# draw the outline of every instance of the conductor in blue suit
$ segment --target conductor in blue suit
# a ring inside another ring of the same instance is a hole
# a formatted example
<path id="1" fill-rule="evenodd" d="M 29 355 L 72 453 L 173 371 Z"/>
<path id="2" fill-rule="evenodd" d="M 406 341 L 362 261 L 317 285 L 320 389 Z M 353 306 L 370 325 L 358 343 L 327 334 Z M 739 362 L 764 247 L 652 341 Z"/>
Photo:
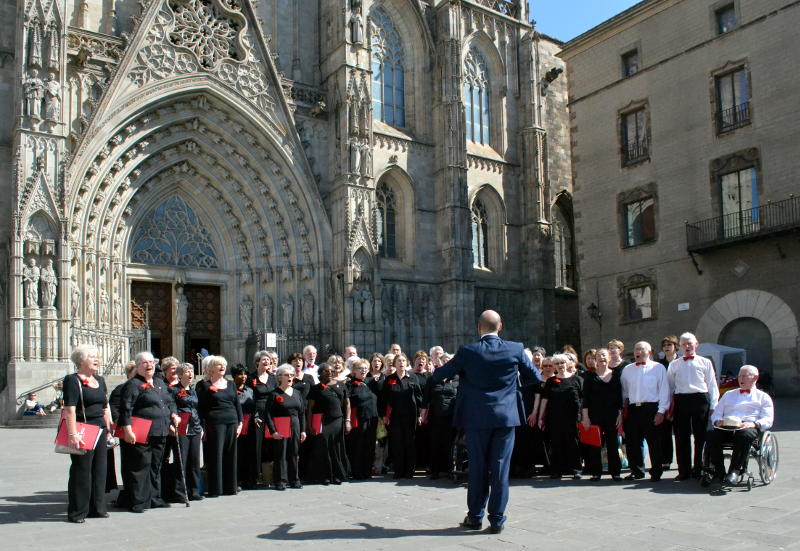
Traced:
<path id="1" fill-rule="evenodd" d="M 491 532 L 497 534 L 502 532 L 506 517 L 505 512 L 509 495 L 509 468 L 514 443 L 515 427 L 524 424 L 524 407 L 519 388 L 519 378 L 527 376 L 540 379 L 539 375 L 525 354 L 522 343 L 503 341 L 498 335 L 502 328 L 502 319 L 496 311 L 486 310 L 479 318 L 478 329 L 481 339 L 476 343 L 461 347 L 448 363 L 434 371 L 432 378 L 437 382 L 459 376 L 459 387 L 454 413 L 454 425 L 465 430 L 469 462 L 468 487 L 468 513 L 461 526 L 468 529 L 480 530 L 488 500 L 488 516 Z"/>

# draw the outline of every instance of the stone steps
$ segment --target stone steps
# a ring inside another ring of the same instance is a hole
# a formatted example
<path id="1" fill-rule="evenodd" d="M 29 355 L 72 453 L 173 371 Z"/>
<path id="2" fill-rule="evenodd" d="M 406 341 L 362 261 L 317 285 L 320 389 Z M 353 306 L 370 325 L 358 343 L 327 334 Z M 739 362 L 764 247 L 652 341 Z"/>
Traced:
<path id="1" fill-rule="evenodd" d="M 55 430 L 57 428 L 60 417 L 60 411 L 57 410 L 54 414 L 49 414 L 46 416 L 24 416 L 20 418 L 10 420 L 7 426 L 9 428 L 29 429 L 32 428 L 47 428 Z"/>

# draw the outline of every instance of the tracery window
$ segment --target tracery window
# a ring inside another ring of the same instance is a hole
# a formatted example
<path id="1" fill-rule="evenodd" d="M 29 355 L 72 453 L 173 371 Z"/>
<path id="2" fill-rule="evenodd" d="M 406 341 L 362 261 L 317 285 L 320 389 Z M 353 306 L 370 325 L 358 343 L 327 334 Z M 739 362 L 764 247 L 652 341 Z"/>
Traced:
<path id="1" fill-rule="evenodd" d="M 397 258 L 397 205 L 394 192 L 385 182 L 380 184 L 376 190 L 376 194 L 378 209 L 378 233 L 379 255 L 386 258 Z"/>
<path id="2" fill-rule="evenodd" d="M 475 267 L 484 268 L 489 268 L 488 221 L 486 208 L 480 200 L 476 199 L 473 203 L 471 210 L 472 238 L 473 262 Z"/>
<path id="3" fill-rule="evenodd" d="M 556 287 L 559 288 L 574 289 L 575 285 L 573 257 L 573 238 L 571 225 L 567 216 L 561 207 L 557 205 L 553 209 L 553 233 Z"/>
<path id="4" fill-rule="evenodd" d="M 467 139 L 474 142 L 488 145 L 490 141 L 489 85 L 488 72 L 485 61 L 477 50 L 471 48 L 467 54 L 464 67 L 465 71 L 464 92 L 465 115 Z"/>
<path id="5" fill-rule="evenodd" d="M 134 237 L 131 256 L 132 262 L 154 265 L 161 265 L 200 268 L 218 268 L 219 264 L 208 232 L 192 209 L 179 196 L 174 196 L 150 211 L 142 221 Z"/>
<path id="6" fill-rule="evenodd" d="M 370 17 L 372 31 L 370 40 L 371 46 L 372 88 L 373 114 L 375 118 L 391 125 L 401 127 L 405 126 L 405 112 L 403 51 L 401 39 L 391 19 L 384 9 L 377 7 L 372 10 Z"/>

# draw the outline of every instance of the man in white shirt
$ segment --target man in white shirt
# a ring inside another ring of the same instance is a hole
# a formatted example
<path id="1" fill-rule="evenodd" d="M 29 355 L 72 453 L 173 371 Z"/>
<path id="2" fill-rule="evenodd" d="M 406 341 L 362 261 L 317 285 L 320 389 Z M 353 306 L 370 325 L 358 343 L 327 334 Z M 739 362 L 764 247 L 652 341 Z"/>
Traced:
<path id="1" fill-rule="evenodd" d="M 343 358 L 345 361 L 352 357 L 354 357 L 358 358 L 358 354 L 357 349 L 355 345 L 349 345 L 344 348 Z"/>
<path id="2" fill-rule="evenodd" d="M 644 479 L 644 460 L 642 450 L 643 439 L 647 441 L 651 466 L 651 481 L 660 481 L 663 470 L 661 459 L 661 447 L 657 427 L 663 422 L 665 413 L 670 404 L 670 394 L 666 371 L 663 365 L 651 360 L 651 347 L 649 343 L 642 341 L 637 343 L 634 348 L 635 362 L 624 367 L 621 377 L 623 400 L 627 409 L 627 418 L 624 423 L 628 460 L 631 471 L 628 480 Z"/>
<path id="3" fill-rule="evenodd" d="M 673 422 L 678 473 L 676 480 L 683 481 L 694 477 L 699 479 L 702 471 L 702 454 L 709 414 L 714 411 L 719 397 L 718 384 L 714 367 L 709 359 L 696 355 L 698 343 L 696 336 L 688 332 L 681 335 L 679 342 L 682 355 L 670 363 L 667 372 L 670 389 L 674 397 Z M 694 435 L 694 454 L 691 453 L 691 439 Z"/>
<path id="4" fill-rule="evenodd" d="M 310 374 L 313 378 L 316 385 L 319 381 L 318 374 L 318 367 L 315 363 L 317 356 L 317 349 L 312 345 L 307 345 L 303 350 L 304 365 L 303 372 L 305 374 Z"/>
<path id="5" fill-rule="evenodd" d="M 755 387 L 758 376 L 758 369 L 750 364 L 740 367 L 738 377 L 739 389 L 729 391 L 721 397 L 711 417 L 712 424 L 715 428 L 707 434 L 706 444 L 708 448 L 710 462 L 715 472 L 713 481 L 720 482 L 724 480 L 733 485 L 739 482 L 752 444 L 762 431 L 771 428 L 774 418 L 774 408 L 771 396 Z M 733 449 L 730 464 L 725 478 L 724 459 L 721 445 L 726 442 L 733 442 Z M 740 423 L 737 430 L 725 430 L 732 421 L 731 417 L 740 419 Z"/>

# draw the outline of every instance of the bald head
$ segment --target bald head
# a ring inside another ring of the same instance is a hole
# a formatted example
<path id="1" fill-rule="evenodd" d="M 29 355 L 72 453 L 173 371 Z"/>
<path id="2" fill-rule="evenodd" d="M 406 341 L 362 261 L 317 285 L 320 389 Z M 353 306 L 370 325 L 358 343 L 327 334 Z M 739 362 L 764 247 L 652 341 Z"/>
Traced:
<path id="1" fill-rule="evenodd" d="M 478 332 L 482 335 L 489 333 L 498 333 L 502 328 L 502 321 L 500 316 L 496 311 L 490 310 L 486 310 L 480 315 L 478 323 Z"/>

